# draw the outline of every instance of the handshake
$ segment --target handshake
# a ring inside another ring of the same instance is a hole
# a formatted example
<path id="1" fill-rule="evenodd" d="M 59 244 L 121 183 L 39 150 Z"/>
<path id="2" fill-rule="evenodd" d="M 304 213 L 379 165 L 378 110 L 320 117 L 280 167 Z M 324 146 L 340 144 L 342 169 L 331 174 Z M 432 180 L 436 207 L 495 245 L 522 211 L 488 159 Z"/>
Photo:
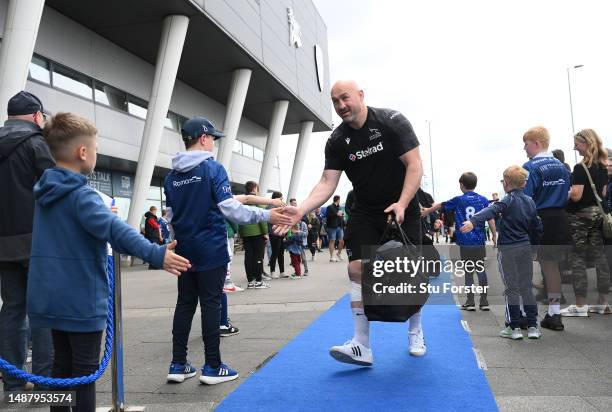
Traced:
<path id="1" fill-rule="evenodd" d="M 270 223 L 273 224 L 273 230 L 275 235 L 281 236 L 287 233 L 290 228 L 300 222 L 304 214 L 299 209 L 297 206 L 284 206 L 271 209 L 270 219 Z"/>

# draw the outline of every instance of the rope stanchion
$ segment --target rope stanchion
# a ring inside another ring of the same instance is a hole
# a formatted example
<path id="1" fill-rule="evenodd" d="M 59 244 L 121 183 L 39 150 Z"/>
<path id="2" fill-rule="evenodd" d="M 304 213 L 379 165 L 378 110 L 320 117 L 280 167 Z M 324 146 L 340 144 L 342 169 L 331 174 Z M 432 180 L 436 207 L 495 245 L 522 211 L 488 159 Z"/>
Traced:
<path id="1" fill-rule="evenodd" d="M 28 382 L 34 383 L 35 385 L 58 388 L 73 387 L 92 383 L 99 379 L 104 373 L 112 356 L 113 348 L 113 338 L 114 300 L 114 285 L 115 281 L 113 256 L 109 254 L 107 262 L 107 274 L 109 286 L 109 293 L 107 322 L 105 344 L 105 349 L 102 361 L 97 371 L 89 375 L 75 378 L 53 378 L 30 374 L 16 367 L 0 357 L 0 369 L 5 375 L 9 375 Z"/>

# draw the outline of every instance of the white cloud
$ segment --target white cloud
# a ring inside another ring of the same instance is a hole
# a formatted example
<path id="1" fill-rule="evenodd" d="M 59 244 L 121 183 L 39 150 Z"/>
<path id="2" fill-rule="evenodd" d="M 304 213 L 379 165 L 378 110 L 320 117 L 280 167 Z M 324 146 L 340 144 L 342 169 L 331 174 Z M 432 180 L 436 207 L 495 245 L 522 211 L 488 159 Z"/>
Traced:
<path id="1" fill-rule="evenodd" d="M 595 128 L 607 146 L 612 146 L 612 100 L 612 63 L 609 52 L 609 40 L 612 36 L 606 1 L 517 1 L 504 3 L 488 1 L 404 1 L 344 0 L 330 1 L 314 0 L 327 25 L 328 33 L 331 82 L 341 78 L 355 78 L 365 90 L 367 104 L 400 110 L 408 117 L 421 141 L 421 150 L 426 173 L 430 174 L 429 148 L 426 121 L 431 119 L 436 200 L 444 200 L 458 192 L 458 176 L 465 171 L 474 171 L 480 178 L 478 190 L 486 195 L 500 190 L 499 179 L 504 168 L 512 164 L 522 164 L 526 159 L 522 147 L 522 135 L 531 125 L 545 125 L 552 134 L 551 147 L 564 149 L 569 164 L 574 164 L 566 68 L 581 63 L 584 67 L 571 71 L 576 131 L 588 127 Z M 313 135 L 298 193 L 298 200 L 306 197 L 320 176 L 324 162 L 323 148 L 329 132 Z M 281 141 L 281 165 L 286 172 L 282 183 L 287 190 L 297 137 L 288 137 Z M 350 184 L 345 180 L 337 192 L 343 195 L 349 190 Z"/>

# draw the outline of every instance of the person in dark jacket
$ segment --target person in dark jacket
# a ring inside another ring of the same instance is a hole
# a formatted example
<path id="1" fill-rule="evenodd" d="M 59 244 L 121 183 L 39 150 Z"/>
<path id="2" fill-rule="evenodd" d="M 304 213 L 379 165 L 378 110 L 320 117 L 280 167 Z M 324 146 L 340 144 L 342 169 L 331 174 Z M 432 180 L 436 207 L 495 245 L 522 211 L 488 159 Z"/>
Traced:
<path id="1" fill-rule="evenodd" d="M 156 217 L 157 209 L 155 206 L 151 206 L 148 212 L 145 213 L 145 237 L 151 242 L 157 244 L 163 243 L 160 227 L 157 216 Z"/>
<path id="2" fill-rule="evenodd" d="M 26 305 L 27 277 L 31 246 L 34 206 L 33 187 L 45 170 L 54 166 L 55 162 L 43 137 L 42 130 L 45 115 L 42 103 L 37 97 L 27 92 L 22 91 L 11 98 L 7 106 L 8 118 L 0 130 L 0 193 L 4 194 L 0 206 L 0 272 L 2 307 L 0 311 L 0 357 L 21 369 L 25 367 L 27 340 Z M 32 370 L 35 374 L 48 376 L 51 372 L 52 348 L 50 329 L 32 329 L 33 359 Z M 5 375 L 3 378 L 5 391 L 23 390 L 24 381 Z"/>
<path id="3" fill-rule="evenodd" d="M 523 339 L 520 323 L 521 318 L 520 299 L 522 300 L 528 323 L 528 338 L 537 339 L 542 335 L 537 325 L 537 304 L 532 291 L 533 264 L 532 260 L 531 245 L 538 243 L 543 230 L 542 222 L 537 213 L 536 205 L 533 199 L 522 192 L 528 175 L 528 171 L 519 166 L 511 166 L 504 171 L 502 183 L 507 194 L 502 200 L 480 211 L 464 222 L 460 229 L 461 233 L 468 233 L 496 216 L 501 215 L 499 231 L 500 235 L 498 240 L 500 269 L 500 273 L 504 281 L 506 302 L 507 306 L 506 314 L 509 325 L 498 334 L 503 338 Z"/>

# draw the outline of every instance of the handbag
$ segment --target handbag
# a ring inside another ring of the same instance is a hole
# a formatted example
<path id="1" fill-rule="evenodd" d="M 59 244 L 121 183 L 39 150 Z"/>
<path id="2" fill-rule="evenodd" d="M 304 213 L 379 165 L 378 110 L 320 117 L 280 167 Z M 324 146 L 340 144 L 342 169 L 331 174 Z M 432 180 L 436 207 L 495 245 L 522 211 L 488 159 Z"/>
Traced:
<path id="1" fill-rule="evenodd" d="M 396 322 L 405 322 L 414 314 L 418 312 L 428 299 L 429 293 L 428 285 L 429 280 L 427 274 L 421 269 L 408 273 L 398 265 L 392 269 L 385 267 L 384 263 L 394 262 L 398 259 L 419 263 L 423 262 L 420 249 L 409 241 L 400 225 L 393 219 L 388 224 L 380 242 L 385 242 L 370 253 L 370 259 L 363 259 L 362 294 L 365 315 L 369 321 Z M 398 293 L 381 291 L 383 286 L 402 290 Z M 395 232 L 395 236 L 389 236 L 391 232 Z M 407 288 L 412 287 L 412 292 Z"/>
<path id="2" fill-rule="evenodd" d="M 602 229 L 603 235 L 606 239 L 612 239 L 612 214 L 605 212 L 602 205 L 602 201 L 598 194 L 589 171 L 585 164 L 581 163 L 587 175 L 589 181 L 596 201 L 601 213 L 603 217 Z"/>

